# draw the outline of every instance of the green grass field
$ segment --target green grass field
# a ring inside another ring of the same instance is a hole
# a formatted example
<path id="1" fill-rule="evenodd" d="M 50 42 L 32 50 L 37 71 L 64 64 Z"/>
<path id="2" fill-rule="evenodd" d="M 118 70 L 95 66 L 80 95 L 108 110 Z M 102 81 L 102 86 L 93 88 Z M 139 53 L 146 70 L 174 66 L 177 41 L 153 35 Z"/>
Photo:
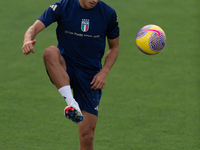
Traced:
<path id="1" fill-rule="evenodd" d="M 169 0 L 165 1 L 155 0 L 143 0 L 139 1 L 133 0 L 103 0 L 116 10 L 118 15 L 120 30 L 120 52 L 116 63 L 110 72 L 105 89 L 103 91 L 103 96 L 101 100 L 99 116 L 95 136 L 95 150 L 200 150 L 200 71 L 199 67 L 200 63 L 200 30 L 199 26 L 200 22 L 200 0 Z M 67 120 L 63 115 L 63 110 L 66 104 L 54 86 L 50 83 L 43 64 L 42 55 L 44 49 L 49 46 L 57 44 L 55 33 L 56 23 L 46 29 L 36 37 L 35 53 L 28 56 L 23 55 L 21 50 L 24 34 L 27 29 L 44 11 L 49 5 L 55 2 L 54 0 L 36 0 L 6 1 L 0 0 L 0 68 L 1 66 L 0 81 L 0 150 L 78 150 L 79 145 L 78 136 L 78 127 L 72 122 Z M 167 43 L 165 48 L 160 54 L 153 56 L 146 55 L 139 51 L 135 43 L 135 38 L 137 33 L 140 28 L 148 24 L 154 24 L 158 25 L 165 31 L 167 38 Z"/>

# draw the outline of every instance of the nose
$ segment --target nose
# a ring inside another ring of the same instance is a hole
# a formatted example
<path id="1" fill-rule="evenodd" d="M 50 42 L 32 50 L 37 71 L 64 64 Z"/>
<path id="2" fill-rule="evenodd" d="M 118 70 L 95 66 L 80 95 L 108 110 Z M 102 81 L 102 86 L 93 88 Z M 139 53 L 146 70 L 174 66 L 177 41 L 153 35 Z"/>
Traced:
<path id="1" fill-rule="evenodd" d="M 93 0 L 93 3 L 96 3 L 100 0 Z"/>

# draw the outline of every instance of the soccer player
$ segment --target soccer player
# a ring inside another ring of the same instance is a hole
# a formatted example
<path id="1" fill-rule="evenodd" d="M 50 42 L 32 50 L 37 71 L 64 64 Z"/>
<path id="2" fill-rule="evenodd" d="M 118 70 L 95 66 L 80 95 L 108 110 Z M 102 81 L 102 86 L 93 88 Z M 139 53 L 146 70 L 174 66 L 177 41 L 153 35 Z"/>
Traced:
<path id="1" fill-rule="evenodd" d="M 35 38 L 37 34 L 54 22 L 57 22 L 57 29 L 56 29 L 58 44 L 57 46 L 50 46 L 44 50 L 43 56 L 44 64 L 51 81 L 55 85 L 67 104 L 67 106 L 64 110 L 65 116 L 74 122 L 78 124 L 79 130 L 80 150 L 93 150 L 93 140 L 98 114 L 99 103 L 102 95 L 102 90 L 105 86 L 108 73 L 115 62 L 118 55 L 119 45 L 119 30 L 117 16 L 115 10 L 100 0 L 60 0 L 49 7 L 35 22 L 26 32 L 24 36 L 24 40 L 22 50 L 25 55 L 36 52 L 33 48 L 36 42 Z M 105 51 L 106 37 L 108 42 L 108 50 L 103 67 L 102 68 L 101 61 Z M 71 87 L 74 90 L 72 95 Z"/>

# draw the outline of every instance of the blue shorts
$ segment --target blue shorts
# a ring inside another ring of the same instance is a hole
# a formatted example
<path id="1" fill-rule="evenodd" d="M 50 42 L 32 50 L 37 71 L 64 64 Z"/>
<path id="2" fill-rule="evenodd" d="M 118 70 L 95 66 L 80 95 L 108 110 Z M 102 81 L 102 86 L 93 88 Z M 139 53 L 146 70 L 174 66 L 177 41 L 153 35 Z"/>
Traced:
<path id="1" fill-rule="evenodd" d="M 85 110 L 85 111 L 95 115 L 98 116 L 98 110 L 101 97 L 102 93 L 102 89 L 95 90 L 90 88 L 92 85 L 90 84 L 93 78 L 98 72 L 99 71 L 87 71 L 83 69 L 75 67 L 76 66 L 71 65 L 71 63 L 67 62 L 67 59 L 63 56 L 64 60 L 65 59 L 67 70 L 70 80 L 70 85 L 73 90 L 74 99 L 78 102 L 79 105 L 81 110 Z"/>

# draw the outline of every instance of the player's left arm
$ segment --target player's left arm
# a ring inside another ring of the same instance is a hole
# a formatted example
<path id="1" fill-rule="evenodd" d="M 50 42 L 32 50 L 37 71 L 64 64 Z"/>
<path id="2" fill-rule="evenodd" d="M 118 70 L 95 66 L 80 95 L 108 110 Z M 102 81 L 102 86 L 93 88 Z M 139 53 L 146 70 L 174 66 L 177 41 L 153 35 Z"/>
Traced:
<path id="1" fill-rule="evenodd" d="M 108 50 L 105 60 L 104 65 L 100 72 L 94 76 L 94 77 L 91 83 L 92 85 L 91 89 L 101 89 L 105 87 L 107 76 L 110 70 L 114 64 L 117 58 L 119 49 L 119 37 L 118 37 L 114 39 L 108 39 L 109 50 Z"/>

